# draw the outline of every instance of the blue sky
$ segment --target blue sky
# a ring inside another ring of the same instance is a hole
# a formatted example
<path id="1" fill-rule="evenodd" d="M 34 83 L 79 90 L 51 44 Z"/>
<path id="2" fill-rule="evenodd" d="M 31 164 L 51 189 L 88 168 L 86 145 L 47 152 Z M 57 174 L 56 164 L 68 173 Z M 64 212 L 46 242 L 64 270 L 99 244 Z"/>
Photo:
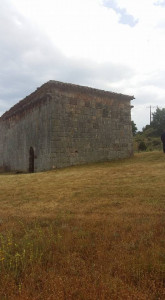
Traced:
<path id="1" fill-rule="evenodd" d="M 120 16 L 119 21 L 119 23 L 129 25 L 130 27 L 134 27 L 138 22 L 138 20 L 136 19 L 134 19 L 133 15 L 127 13 L 126 9 L 125 8 L 121 8 L 118 6 L 116 1 L 114 0 L 104 0 L 103 3 L 104 6 L 112 9 Z"/>
<path id="2" fill-rule="evenodd" d="M 165 6 L 165 0 L 158 0 L 160 1 L 155 1 L 155 3 L 153 3 L 157 6 Z"/>
<path id="3" fill-rule="evenodd" d="M 157 0 L 146 0 L 140 1 L 132 0 L 29 0 L 0 0 L 1 7 L 0 16 L 0 115 L 17 102 L 26 96 L 48 80 L 56 80 L 78 84 L 135 96 L 136 100 L 132 101 L 132 118 L 140 129 L 149 123 L 149 106 L 165 107 L 165 87 L 164 83 L 165 71 L 165 61 L 164 57 L 165 49 L 165 1 Z"/>

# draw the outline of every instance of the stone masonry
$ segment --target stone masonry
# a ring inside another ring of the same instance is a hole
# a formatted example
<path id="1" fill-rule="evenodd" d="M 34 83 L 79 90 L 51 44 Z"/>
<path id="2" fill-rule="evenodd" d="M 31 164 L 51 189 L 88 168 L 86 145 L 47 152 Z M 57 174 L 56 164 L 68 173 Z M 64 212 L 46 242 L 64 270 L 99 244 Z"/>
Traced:
<path id="1" fill-rule="evenodd" d="M 49 81 L 36 90 L 36 91 L 15 105 L 0 118 L 0 168 L 4 170 L 10 170 L 28 172 L 48 170 L 74 165 L 124 158 L 132 156 L 133 152 L 132 130 L 131 123 L 131 107 L 130 102 L 134 97 L 71 84 L 63 83 L 55 81 Z"/>

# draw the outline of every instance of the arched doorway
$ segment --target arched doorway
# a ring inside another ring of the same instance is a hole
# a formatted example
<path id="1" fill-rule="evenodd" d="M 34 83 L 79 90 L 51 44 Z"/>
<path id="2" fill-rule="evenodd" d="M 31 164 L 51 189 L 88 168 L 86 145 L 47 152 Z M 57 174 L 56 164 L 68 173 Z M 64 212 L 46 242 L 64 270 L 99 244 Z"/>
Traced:
<path id="1" fill-rule="evenodd" d="M 33 147 L 30 147 L 29 154 L 29 172 L 32 173 L 34 172 L 34 151 Z"/>

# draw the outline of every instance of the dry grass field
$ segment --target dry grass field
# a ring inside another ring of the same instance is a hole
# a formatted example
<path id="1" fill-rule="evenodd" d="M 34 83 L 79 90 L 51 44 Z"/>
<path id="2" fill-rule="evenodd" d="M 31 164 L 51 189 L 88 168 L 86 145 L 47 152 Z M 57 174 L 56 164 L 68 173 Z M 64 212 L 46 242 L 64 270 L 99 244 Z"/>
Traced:
<path id="1" fill-rule="evenodd" d="M 162 152 L 138 153 L 134 158 L 106 163 L 101 163 L 75 167 L 34 174 L 0 174 L 0 300 L 6 300 L 72 300 L 82 300 L 129 299 L 150 300 L 165 299 L 165 169 L 165 156 Z"/>

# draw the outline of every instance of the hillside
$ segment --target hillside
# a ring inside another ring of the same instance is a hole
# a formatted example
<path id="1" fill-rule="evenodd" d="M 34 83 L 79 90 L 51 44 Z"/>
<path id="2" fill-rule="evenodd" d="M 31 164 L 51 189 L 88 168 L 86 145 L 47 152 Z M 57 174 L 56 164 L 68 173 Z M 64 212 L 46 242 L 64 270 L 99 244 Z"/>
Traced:
<path id="1" fill-rule="evenodd" d="M 165 156 L 162 152 L 158 152 L 138 153 L 131 159 L 67 168 L 48 172 L 29 174 L 0 174 L 0 299 L 40 300 L 73 299 L 77 300 L 120 299 L 165 299 L 165 216 L 164 212 L 165 190 Z"/>

